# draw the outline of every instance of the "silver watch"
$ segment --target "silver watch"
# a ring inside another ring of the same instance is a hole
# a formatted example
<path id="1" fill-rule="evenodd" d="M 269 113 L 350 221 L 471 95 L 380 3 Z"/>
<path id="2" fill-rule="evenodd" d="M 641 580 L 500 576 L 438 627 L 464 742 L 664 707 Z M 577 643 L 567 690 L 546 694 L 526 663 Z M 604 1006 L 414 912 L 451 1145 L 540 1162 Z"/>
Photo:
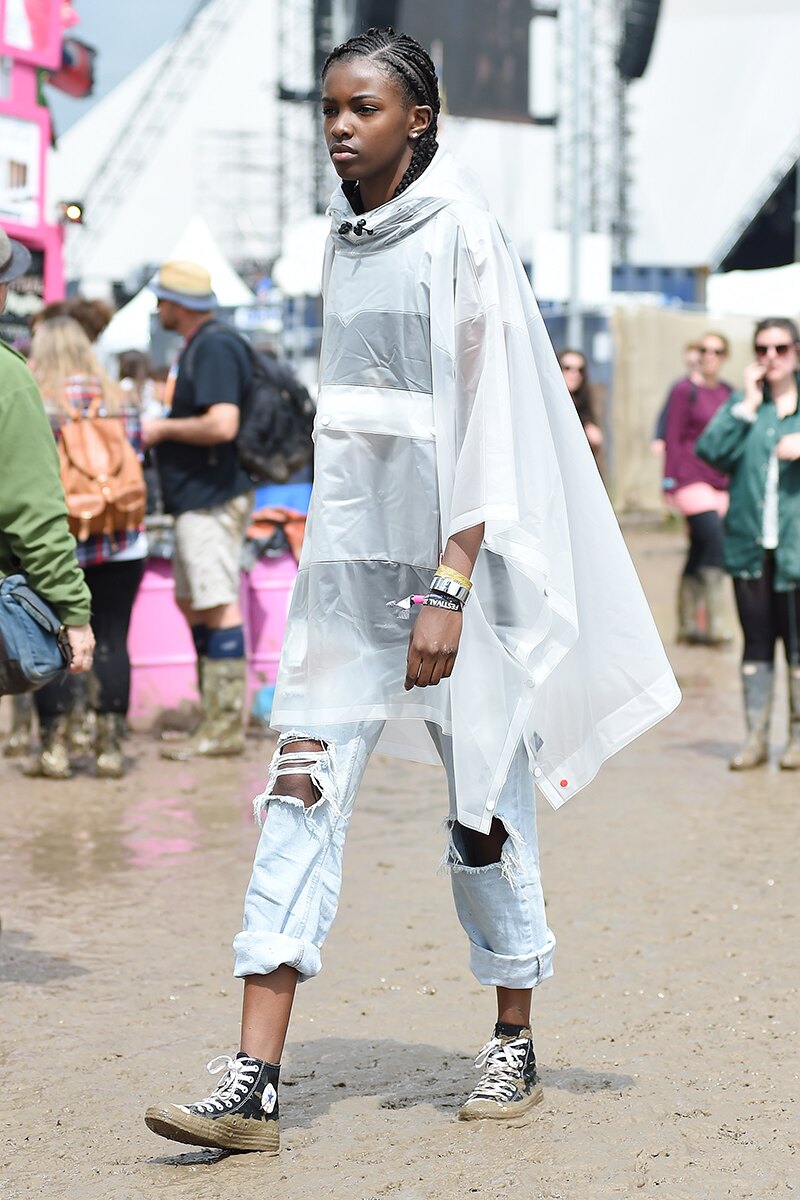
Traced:
<path id="1" fill-rule="evenodd" d="M 471 589 L 465 587 L 456 581 L 439 575 L 435 575 L 430 586 L 430 590 L 441 595 L 446 595 L 460 602 L 464 606 L 469 598 Z"/>

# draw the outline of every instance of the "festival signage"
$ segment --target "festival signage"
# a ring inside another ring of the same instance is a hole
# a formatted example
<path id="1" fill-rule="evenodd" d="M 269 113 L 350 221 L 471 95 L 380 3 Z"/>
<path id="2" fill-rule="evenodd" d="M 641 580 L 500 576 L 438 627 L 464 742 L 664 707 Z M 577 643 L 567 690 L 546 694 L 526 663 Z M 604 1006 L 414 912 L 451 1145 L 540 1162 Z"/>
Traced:
<path id="1" fill-rule="evenodd" d="M 32 228 L 40 225 L 41 215 L 43 143 L 44 131 L 42 121 L 20 117 L 0 110 L 0 220 Z"/>
<path id="2" fill-rule="evenodd" d="M 62 17 L 61 0 L 0 0 L 0 54 L 6 55 L 18 61 L 49 69 L 55 69 L 61 66 Z"/>

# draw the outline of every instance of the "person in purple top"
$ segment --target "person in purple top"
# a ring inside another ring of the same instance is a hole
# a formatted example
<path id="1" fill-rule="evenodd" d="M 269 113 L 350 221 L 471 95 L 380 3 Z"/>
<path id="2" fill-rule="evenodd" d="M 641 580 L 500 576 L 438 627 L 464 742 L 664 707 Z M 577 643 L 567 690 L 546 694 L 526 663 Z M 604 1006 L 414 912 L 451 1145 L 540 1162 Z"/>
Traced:
<path id="1" fill-rule="evenodd" d="M 668 400 L 665 436 L 664 488 L 667 503 L 686 517 L 689 535 L 689 551 L 680 582 L 678 600 L 678 641 L 690 644 L 720 645 L 731 641 L 730 635 L 724 628 L 722 614 L 724 603 L 723 521 L 728 505 L 728 478 L 696 457 L 695 443 L 709 422 L 732 393 L 732 388 L 720 379 L 720 372 L 729 352 L 729 341 L 721 334 L 709 332 L 700 339 L 700 383 L 689 377 L 676 383 Z M 700 609 L 705 609 L 705 626 L 701 628 L 698 617 Z"/>

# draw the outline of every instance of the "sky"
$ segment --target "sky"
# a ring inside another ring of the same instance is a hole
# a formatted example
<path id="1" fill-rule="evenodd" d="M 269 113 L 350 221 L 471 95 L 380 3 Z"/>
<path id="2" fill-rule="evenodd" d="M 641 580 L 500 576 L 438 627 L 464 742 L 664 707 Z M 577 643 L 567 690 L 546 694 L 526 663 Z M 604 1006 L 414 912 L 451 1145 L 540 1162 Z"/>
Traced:
<path id="1" fill-rule="evenodd" d="M 63 133 L 162 44 L 180 29 L 198 5 L 198 0 L 111 0 L 74 0 L 74 7 L 81 17 L 81 23 L 72 31 L 76 37 L 95 47 L 98 52 L 95 67 L 96 84 L 93 96 L 83 100 L 71 98 L 53 89 L 47 89 L 57 133 Z"/>

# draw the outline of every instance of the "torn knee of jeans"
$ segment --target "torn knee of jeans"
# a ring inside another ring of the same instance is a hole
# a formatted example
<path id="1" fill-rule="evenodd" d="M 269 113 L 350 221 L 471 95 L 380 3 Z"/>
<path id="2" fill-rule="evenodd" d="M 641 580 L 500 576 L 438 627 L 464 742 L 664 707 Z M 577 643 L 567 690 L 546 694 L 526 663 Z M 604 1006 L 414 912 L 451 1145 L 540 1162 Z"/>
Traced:
<path id="1" fill-rule="evenodd" d="M 270 802 L 276 801 L 300 808 L 311 814 L 321 803 L 328 803 L 339 813 L 334 784 L 334 747 L 316 737 L 295 730 L 281 736 L 271 762 L 266 787 L 254 802 L 254 813 L 257 824 L 262 825 Z M 291 747 L 299 744 L 304 748 L 296 750 Z"/>
<path id="2" fill-rule="evenodd" d="M 474 833 L 477 837 L 486 837 L 472 830 L 465 837 L 465 828 L 455 819 L 449 817 L 446 823 L 449 832 L 448 841 L 439 868 L 439 873 L 461 873 L 471 875 L 479 875 L 497 871 L 511 884 L 512 888 L 516 886 L 521 869 L 519 850 L 523 843 L 522 837 L 517 830 L 498 818 L 493 821 L 502 826 L 505 836 L 498 858 L 483 865 L 474 865 L 468 844 L 469 837 Z"/>

